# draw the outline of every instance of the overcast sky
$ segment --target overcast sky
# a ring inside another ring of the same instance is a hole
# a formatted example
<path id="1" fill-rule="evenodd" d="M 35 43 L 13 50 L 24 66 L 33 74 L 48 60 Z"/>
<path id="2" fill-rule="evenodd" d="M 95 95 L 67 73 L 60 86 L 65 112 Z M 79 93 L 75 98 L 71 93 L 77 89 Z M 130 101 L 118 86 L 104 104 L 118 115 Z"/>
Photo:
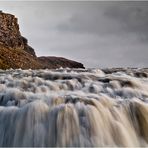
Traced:
<path id="1" fill-rule="evenodd" d="M 87 67 L 94 67 L 92 68 L 101 67 L 148 67 L 148 2 L 123 2 L 115 1 L 105 2 L 101 1 L 91 2 L 79 2 L 81 1 L 70 2 L 34 1 L 30 2 L 28 1 L 24 2 L 12 1 L 14 2 L 6 1 L 0 1 L 0 9 L 6 12 L 14 14 L 18 19 L 20 26 L 20 30 L 23 36 L 24 36 L 28 39 L 29 43 L 35 50 L 38 56 L 60 56 L 81 62 Z"/>

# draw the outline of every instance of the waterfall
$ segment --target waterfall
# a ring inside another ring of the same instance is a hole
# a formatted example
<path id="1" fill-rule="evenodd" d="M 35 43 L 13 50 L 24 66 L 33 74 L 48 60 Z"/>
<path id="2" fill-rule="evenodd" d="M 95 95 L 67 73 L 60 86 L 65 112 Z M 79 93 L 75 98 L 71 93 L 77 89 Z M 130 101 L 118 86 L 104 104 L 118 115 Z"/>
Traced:
<path id="1" fill-rule="evenodd" d="M 110 69 L 70 69 L 66 69 L 44 70 L 23 70 L 19 69 L 15 70 L 11 69 L 7 70 L 0 70 L 0 146 L 11 147 L 23 146 L 28 147 L 50 147 L 55 146 L 59 147 L 64 146 L 81 147 L 106 146 L 104 147 L 131 146 L 148 146 L 148 73 L 147 69 L 120 69 L 116 70 Z"/>

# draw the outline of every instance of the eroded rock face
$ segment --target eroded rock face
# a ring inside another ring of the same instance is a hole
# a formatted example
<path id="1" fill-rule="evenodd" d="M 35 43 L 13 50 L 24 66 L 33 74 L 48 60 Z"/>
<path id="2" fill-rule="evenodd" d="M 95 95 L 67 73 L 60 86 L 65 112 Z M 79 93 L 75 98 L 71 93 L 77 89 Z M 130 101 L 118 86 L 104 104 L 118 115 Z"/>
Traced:
<path id="1" fill-rule="evenodd" d="M 28 40 L 24 37 L 22 37 L 23 42 L 24 46 L 23 50 L 24 50 L 28 53 L 36 57 L 36 55 L 35 51 L 32 47 L 28 45 Z"/>
<path id="2" fill-rule="evenodd" d="M 63 67 L 76 68 L 84 68 L 83 64 L 74 61 L 59 57 L 37 57 L 33 48 L 28 45 L 28 40 L 24 37 L 21 34 L 19 30 L 19 26 L 17 18 L 13 15 L 11 14 L 3 13 L 1 10 L 0 13 L 0 69 L 5 69 L 12 68 L 16 69 L 18 68 L 27 69 L 31 68 L 32 69 L 41 69 L 48 68 L 50 69 Z"/>
<path id="3" fill-rule="evenodd" d="M 18 20 L 17 19 L 14 15 L 1 12 L 0 13 L 0 44 L 4 45 L 4 46 L 9 48 L 20 49 L 24 50 L 34 56 L 36 56 L 34 50 L 34 49 L 29 46 L 28 43 L 27 39 L 21 36 L 21 34 L 19 30 Z"/>
<path id="4" fill-rule="evenodd" d="M 17 18 L 14 17 L 16 16 L 9 14 L 5 14 L 7 13 L 0 12 L 0 43 L 6 46 L 13 48 L 18 48 L 18 47 L 22 48 L 23 44 L 23 41 L 20 34 L 19 27 L 17 22 Z"/>

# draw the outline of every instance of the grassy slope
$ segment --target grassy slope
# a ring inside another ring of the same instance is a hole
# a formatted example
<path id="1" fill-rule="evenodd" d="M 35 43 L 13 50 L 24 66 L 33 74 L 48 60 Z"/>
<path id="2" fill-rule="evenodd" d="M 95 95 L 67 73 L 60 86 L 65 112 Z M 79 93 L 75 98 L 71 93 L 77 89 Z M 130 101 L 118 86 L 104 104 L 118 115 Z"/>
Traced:
<path id="1" fill-rule="evenodd" d="M 83 65 L 83 64 L 70 60 L 64 58 L 58 57 L 38 57 L 40 58 L 35 57 L 32 55 L 21 49 L 14 49 L 6 47 L 5 46 L 0 44 L 0 69 L 7 69 L 11 68 L 16 69 L 20 68 L 25 69 L 41 69 L 48 68 L 50 69 L 63 67 L 76 68 L 84 68 Z"/>
<path id="2" fill-rule="evenodd" d="M 43 65 L 36 59 L 38 58 L 36 58 L 24 51 L 19 49 L 17 50 L 18 49 L 13 49 L 7 48 L 2 45 L 0 45 L 0 69 L 17 68 L 27 69 L 31 68 L 34 69 L 43 68 Z"/>

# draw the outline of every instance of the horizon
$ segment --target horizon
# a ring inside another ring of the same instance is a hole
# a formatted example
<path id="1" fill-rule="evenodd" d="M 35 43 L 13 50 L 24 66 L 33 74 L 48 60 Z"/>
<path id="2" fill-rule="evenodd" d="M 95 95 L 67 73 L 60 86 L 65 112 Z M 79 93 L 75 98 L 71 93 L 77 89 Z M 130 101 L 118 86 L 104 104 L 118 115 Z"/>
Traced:
<path id="1" fill-rule="evenodd" d="M 28 39 L 29 46 L 34 48 L 38 56 L 57 56 L 66 58 L 77 61 L 83 63 L 86 68 L 96 68 L 119 67 L 147 67 L 147 58 L 148 52 L 147 48 L 148 42 L 147 44 L 148 34 L 147 35 L 148 27 L 148 21 L 147 17 L 148 11 L 148 2 L 142 2 L 108 1 L 96 1 L 90 2 L 86 1 L 68 2 L 36 1 L 24 1 L 26 2 L 16 1 L 11 2 L 9 1 L 0 1 L 1 9 L 4 13 L 9 13 L 15 15 L 18 19 L 21 35 Z"/>

